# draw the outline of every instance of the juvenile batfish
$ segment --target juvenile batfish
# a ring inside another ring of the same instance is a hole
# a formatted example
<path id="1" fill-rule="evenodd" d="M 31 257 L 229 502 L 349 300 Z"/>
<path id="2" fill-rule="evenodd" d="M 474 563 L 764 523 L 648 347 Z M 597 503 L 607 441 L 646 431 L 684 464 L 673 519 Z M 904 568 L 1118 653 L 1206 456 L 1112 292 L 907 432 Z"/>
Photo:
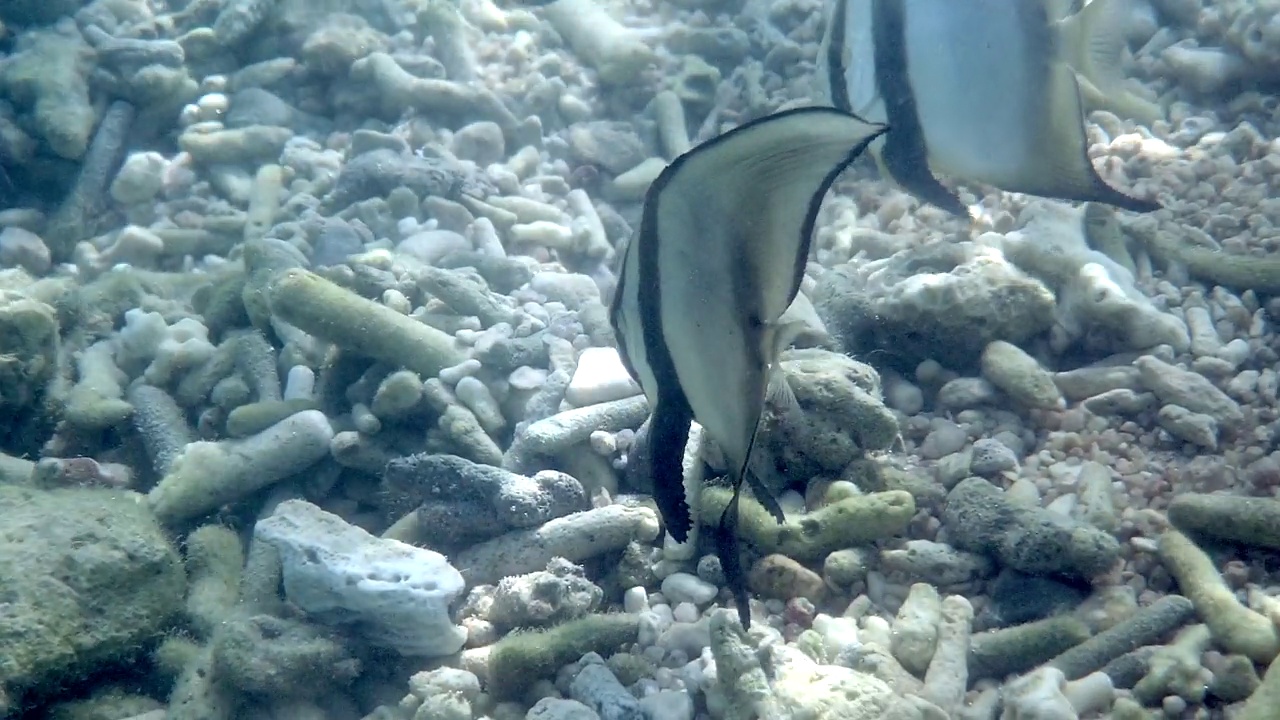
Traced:
<path id="1" fill-rule="evenodd" d="M 775 359 L 806 326 L 780 320 L 798 293 L 807 260 L 816 213 L 830 184 L 885 128 L 835 108 L 809 107 L 779 113 L 741 126 L 679 156 L 657 177 L 646 194 L 640 227 L 624 253 L 610 313 L 623 363 L 645 392 L 650 405 L 649 448 L 655 499 L 673 539 L 685 543 L 692 522 L 684 495 L 682 457 L 692 419 L 696 419 L 726 455 L 736 491 L 716 530 L 717 551 L 744 625 L 750 625 L 750 613 L 736 535 L 738 496 L 743 479 L 752 484 L 758 499 L 781 521 L 776 501 L 747 470 L 766 396 L 782 403 L 793 402 Z"/>
<path id="2" fill-rule="evenodd" d="M 916 197 L 958 215 L 969 215 L 959 197 L 935 178 L 935 173 L 1008 191 L 1075 201 L 1095 201 L 1142 213 L 1161 208 L 1158 202 L 1137 198 L 1111 187 L 1098 176 L 1088 156 L 1081 97 L 1081 80 L 1092 91 L 1119 97 L 1125 93 L 1119 73 L 1129 10 L 1123 0 L 1095 0 L 1079 12 L 1062 19 L 1062 0 L 828 0 L 830 12 L 818 64 L 818 94 L 832 106 L 894 128 L 870 148 L 883 172 Z"/>

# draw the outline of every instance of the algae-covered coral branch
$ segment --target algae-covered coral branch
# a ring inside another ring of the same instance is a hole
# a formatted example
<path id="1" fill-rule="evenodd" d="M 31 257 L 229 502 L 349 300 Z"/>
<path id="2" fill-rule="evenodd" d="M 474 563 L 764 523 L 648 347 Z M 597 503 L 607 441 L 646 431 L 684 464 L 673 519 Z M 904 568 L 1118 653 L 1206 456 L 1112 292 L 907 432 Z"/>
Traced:
<path id="1" fill-rule="evenodd" d="M 909 493 L 898 490 L 845 498 L 779 525 L 756 500 L 743 496 L 740 503 L 740 531 L 746 541 L 763 553 L 779 553 L 800 561 L 816 561 L 837 550 L 864 544 L 891 537 L 903 531 L 915 513 L 915 501 Z M 715 525 L 729 503 L 731 491 L 724 488 L 707 487 L 701 494 L 700 518 L 703 524 Z"/>
<path id="2" fill-rule="evenodd" d="M 443 369 L 460 363 L 464 358 L 453 337 L 378 303 L 366 299 L 309 271 L 296 269 L 283 272 L 271 282 L 269 293 L 271 310 L 279 317 L 303 330 L 344 349 L 413 370 L 427 377 L 434 377 Z"/>

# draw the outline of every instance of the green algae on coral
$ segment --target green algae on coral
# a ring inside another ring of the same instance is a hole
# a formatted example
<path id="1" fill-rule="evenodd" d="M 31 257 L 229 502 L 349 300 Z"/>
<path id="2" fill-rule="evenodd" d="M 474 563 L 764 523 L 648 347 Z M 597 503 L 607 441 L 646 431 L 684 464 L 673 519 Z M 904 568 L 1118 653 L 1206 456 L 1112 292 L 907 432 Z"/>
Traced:
<path id="1" fill-rule="evenodd" d="M 740 502 L 739 535 L 763 554 L 781 554 L 802 562 L 817 561 L 834 551 L 891 537 L 904 531 L 916 510 L 914 499 L 905 491 L 895 490 L 846 498 L 778 524 L 765 508 L 752 498 L 744 494 Z M 715 525 L 731 498 L 731 490 L 719 487 L 708 487 L 702 491 L 699 518 L 704 525 Z"/>
<path id="2" fill-rule="evenodd" d="M 625 645 L 636 641 L 639 628 L 639 616 L 628 614 L 597 614 L 570 621 L 543 631 L 513 632 L 490 647 L 488 661 L 488 691 L 499 700 L 512 700 L 521 698 L 537 680 L 551 678 L 557 670 L 591 652 L 603 655 L 611 655 Z"/>
<path id="3" fill-rule="evenodd" d="M 282 319 L 322 339 L 333 343 L 344 349 L 416 371 L 424 377 L 434 377 L 443 369 L 460 363 L 465 358 L 452 336 L 357 294 L 306 270 L 292 269 L 280 273 L 270 283 L 268 294 L 271 310 Z"/>

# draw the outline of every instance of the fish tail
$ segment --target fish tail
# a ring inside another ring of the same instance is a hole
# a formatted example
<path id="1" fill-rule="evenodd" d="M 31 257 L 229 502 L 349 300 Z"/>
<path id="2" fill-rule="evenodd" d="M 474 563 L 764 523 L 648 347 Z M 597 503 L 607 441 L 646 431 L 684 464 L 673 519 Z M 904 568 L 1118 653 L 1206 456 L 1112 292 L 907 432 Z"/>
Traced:
<path id="1" fill-rule="evenodd" d="M 1093 91 L 1086 94 L 1096 95 L 1106 109 L 1123 113 L 1132 119 L 1149 125 L 1156 120 L 1165 118 L 1165 111 L 1160 105 L 1137 94 L 1123 72 L 1123 59 L 1127 43 L 1126 30 L 1133 5 L 1132 0 L 1093 0 L 1078 12 L 1058 22 L 1059 33 L 1063 59 L 1084 79 L 1083 85 Z"/>
<path id="2" fill-rule="evenodd" d="M 722 514 L 716 530 L 716 550 L 728 585 L 733 597 L 740 621 L 745 630 L 750 628 L 751 614 L 745 574 L 743 570 L 737 535 L 741 483 L 738 483 L 728 504 Z"/>

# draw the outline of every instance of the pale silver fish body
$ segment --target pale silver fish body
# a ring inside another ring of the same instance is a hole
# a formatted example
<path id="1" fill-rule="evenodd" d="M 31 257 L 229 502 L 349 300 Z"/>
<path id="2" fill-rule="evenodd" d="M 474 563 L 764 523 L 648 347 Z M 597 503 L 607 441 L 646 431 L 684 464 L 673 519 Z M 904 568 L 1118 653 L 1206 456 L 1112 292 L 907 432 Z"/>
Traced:
<path id="1" fill-rule="evenodd" d="M 786 111 L 748 123 L 682 154 L 663 171 L 647 191 L 639 230 L 626 249 L 610 315 L 623 362 L 649 398 L 648 461 L 656 502 L 673 540 L 684 542 L 694 521 L 684 491 L 681 458 L 691 424 L 696 420 L 726 455 L 734 494 L 715 525 L 715 549 L 744 627 L 751 625 L 750 601 L 737 535 L 740 491 L 745 482 L 779 523 L 785 518 L 775 499 L 748 469 L 777 356 L 798 323 L 784 323 L 782 318 L 799 293 L 818 209 L 832 182 L 884 129 L 838 109 L 809 107 Z"/>
<path id="2" fill-rule="evenodd" d="M 611 315 L 624 361 L 654 407 L 666 388 L 679 387 L 695 417 L 735 467 L 744 462 L 764 403 L 770 369 L 775 361 L 778 323 L 797 295 L 809 252 L 813 218 L 831 180 L 884 129 L 833 110 L 810 108 L 767 118 L 711 141 L 676 160 L 651 187 L 640 228 L 626 249 Z"/>
<path id="3" fill-rule="evenodd" d="M 996 186 L 1016 181 L 1025 156 L 1035 150 L 1024 109 L 1042 107 L 1046 100 L 1043 84 L 1037 84 L 1036 70 L 1044 64 L 1047 26 L 1025 15 L 1036 13 L 1035 0 L 900 0 L 906 24 L 904 42 L 917 113 L 933 170 Z M 884 100 L 876 81 L 874 27 L 870 0 L 849 0 L 846 19 L 845 76 L 851 111 L 872 122 L 888 122 Z M 1042 27 L 1045 31 L 1029 37 L 1027 27 Z M 830 83 L 828 64 L 820 65 L 826 83 Z"/>
<path id="4" fill-rule="evenodd" d="M 888 122 L 901 137 L 887 137 L 888 143 L 919 144 L 928 169 L 889 165 L 890 174 L 910 191 L 934 202 L 942 195 L 929 195 L 927 171 L 1007 190 L 1075 200 L 1097 200 L 1140 211 L 1156 209 L 1158 204 L 1133 198 L 1103 183 L 1088 160 L 1077 74 L 1065 61 L 1071 57 L 1062 29 L 1070 23 L 1050 19 L 1060 8 L 1049 0 L 828 0 L 828 23 L 818 60 L 817 99 L 875 122 Z M 879 159 L 885 158 L 886 138 L 870 147 Z M 1097 0 L 1099 16 L 1120 0 Z"/>

